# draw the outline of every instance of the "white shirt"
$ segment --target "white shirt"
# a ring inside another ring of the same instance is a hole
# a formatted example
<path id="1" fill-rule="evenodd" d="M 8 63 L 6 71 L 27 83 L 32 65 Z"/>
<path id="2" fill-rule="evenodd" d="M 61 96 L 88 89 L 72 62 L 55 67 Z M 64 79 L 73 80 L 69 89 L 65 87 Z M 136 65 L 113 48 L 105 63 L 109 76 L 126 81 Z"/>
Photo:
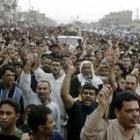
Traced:
<path id="1" fill-rule="evenodd" d="M 25 74 L 24 71 L 21 75 L 19 85 L 23 93 L 24 106 L 26 109 L 26 106 L 30 104 L 34 104 L 38 105 L 42 104 L 37 94 L 33 92 L 33 91 L 30 86 L 31 84 L 31 75 L 29 74 Z M 53 117 L 56 123 L 56 128 L 60 133 L 61 129 L 60 116 L 60 111 L 58 106 L 55 102 L 51 101 L 50 102 L 50 103 L 45 106 L 48 107 L 51 109 Z"/>

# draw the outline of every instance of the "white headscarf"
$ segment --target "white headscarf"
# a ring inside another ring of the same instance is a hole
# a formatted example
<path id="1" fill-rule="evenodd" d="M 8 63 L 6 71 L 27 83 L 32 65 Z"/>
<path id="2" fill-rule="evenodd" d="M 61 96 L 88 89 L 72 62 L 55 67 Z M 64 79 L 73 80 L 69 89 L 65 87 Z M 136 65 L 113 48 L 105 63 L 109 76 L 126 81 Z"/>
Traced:
<path id="1" fill-rule="evenodd" d="M 81 84 L 82 87 L 86 82 L 88 80 L 83 76 L 82 72 L 82 68 L 84 64 L 90 64 L 91 65 L 92 75 L 92 79 L 89 80 L 91 81 L 93 85 L 99 85 L 103 84 L 103 82 L 100 78 L 95 75 L 93 65 L 90 61 L 86 60 L 82 62 L 80 66 L 80 74 L 77 75 L 78 79 Z"/>

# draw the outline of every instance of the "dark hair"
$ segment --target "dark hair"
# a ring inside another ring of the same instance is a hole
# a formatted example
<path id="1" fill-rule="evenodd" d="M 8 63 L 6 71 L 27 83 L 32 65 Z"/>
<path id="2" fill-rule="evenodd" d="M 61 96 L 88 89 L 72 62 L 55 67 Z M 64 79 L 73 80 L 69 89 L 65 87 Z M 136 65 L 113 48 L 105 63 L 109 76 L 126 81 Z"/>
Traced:
<path id="1" fill-rule="evenodd" d="M 71 57 L 70 56 L 70 54 L 64 54 L 62 58 L 62 59 L 67 58 Z"/>
<path id="2" fill-rule="evenodd" d="M 19 66 L 22 68 L 23 68 L 23 63 L 21 62 L 17 62 L 13 63 L 13 65 L 14 67 Z"/>
<path id="3" fill-rule="evenodd" d="M 4 75 L 6 71 L 6 70 L 10 70 L 11 72 L 15 73 L 15 68 L 11 65 L 4 65 L 1 70 L 1 75 Z"/>
<path id="4" fill-rule="evenodd" d="M 58 44 L 53 44 L 49 47 L 51 48 L 55 47 L 59 47 Z"/>
<path id="5" fill-rule="evenodd" d="M 117 65 L 123 72 L 125 69 L 122 63 L 118 63 L 114 64 Z"/>
<path id="6" fill-rule="evenodd" d="M 136 52 L 132 52 L 134 53 L 131 55 L 131 58 L 134 56 L 138 57 L 138 54 Z M 131 49 L 131 51 L 132 51 L 132 50 Z"/>
<path id="7" fill-rule="evenodd" d="M 102 50 L 98 49 L 99 50 L 95 50 L 94 54 L 95 52 L 95 56 L 98 52 L 103 53 Z"/>
<path id="8" fill-rule="evenodd" d="M 14 109 L 17 115 L 17 113 L 20 113 L 20 104 L 16 101 L 14 99 L 8 98 L 6 99 L 4 99 L 0 101 L 0 107 L 3 105 L 7 104 L 14 108 Z"/>
<path id="9" fill-rule="evenodd" d="M 82 60 L 84 59 L 76 59 L 75 63 L 80 62 L 84 61 Z"/>
<path id="10" fill-rule="evenodd" d="M 53 58 L 48 54 L 44 53 L 43 55 L 42 53 L 41 59 L 44 57 L 52 60 Z"/>
<path id="11" fill-rule="evenodd" d="M 131 58 L 130 55 L 125 55 L 127 54 L 123 55 L 123 58 Z"/>
<path id="12" fill-rule="evenodd" d="M 120 112 L 121 108 L 122 110 L 123 104 L 124 101 L 128 102 L 133 101 L 138 101 L 136 95 L 135 97 L 135 93 L 131 92 L 133 91 L 127 90 L 116 94 L 116 97 L 114 99 L 114 109 L 117 108 Z"/>
<path id="13" fill-rule="evenodd" d="M 82 46 L 78 45 L 77 47 L 76 45 L 76 51 L 78 48 L 82 50 L 83 49 Z"/>
<path id="14" fill-rule="evenodd" d="M 99 91 L 98 87 L 95 86 L 91 83 L 87 83 L 83 85 L 82 88 L 82 93 L 83 93 L 85 89 L 91 90 L 95 90 L 96 91 L 96 95 L 97 95 Z"/>
<path id="15" fill-rule="evenodd" d="M 37 105 L 33 104 L 28 104 L 30 105 L 27 105 L 24 112 L 26 113 L 30 108 L 31 110 L 36 108 Z"/>
<path id="16" fill-rule="evenodd" d="M 131 74 L 126 75 L 125 80 L 126 78 L 126 77 L 131 76 L 136 78 L 136 82 L 138 85 L 138 79 L 136 75 L 131 73 Z"/>
<path id="17" fill-rule="evenodd" d="M 61 60 L 57 58 L 53 58 L 52 60 L 52 64 L 54 62 L 60 62 L 61 65 Z"/>
<path id="18" fill-rule="evenodd" d="M 41 80 L 37 82 L 37 84 L 42 82 L 43 83 L 47 83 L 51 89 L 51 85 L 49 81 L 45 80 Z"/>
<path id="19" fill-rule="evenodd" d="M 102 68 L 101 70 L 106 69 L 108 69 L 109 71 L 110 68 L 106 63 Z"/>
<path id="20" fill-rule="evenodd" d="M 121 42 L 119 42 L 118 45 L 119 47 L 122 46 L 124 47 L 125 44 Z"/>
<path id="21" fill-rule="evenodd" d="M 123 76 L 125 69 L 122 63 L 116 63 L 115 65 L 119 67 L 122 72 L 122 76 Z"/>
<path id="22" fill-rule="evenodd" d="M 37 105 L 39 106 L 35 105 L 37 106 L 32 110 L 30 112 L 28 116 L 28 124 L 29 128 L 34 132 L 32 133 L 36 133 L 37 131 L 39 126 L 41 125 L 45 125 L 47 120 L 47 115 L 51 114 L 51 110 L 49 108 L 42 105 Z"/>

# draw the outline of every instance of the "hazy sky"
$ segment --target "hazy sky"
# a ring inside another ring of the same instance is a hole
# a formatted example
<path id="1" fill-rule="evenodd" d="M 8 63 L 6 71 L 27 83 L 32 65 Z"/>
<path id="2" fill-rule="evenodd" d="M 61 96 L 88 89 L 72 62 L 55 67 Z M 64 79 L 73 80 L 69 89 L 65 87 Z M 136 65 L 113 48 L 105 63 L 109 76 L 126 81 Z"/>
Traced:
<path id="1" fill-rule="evenodd" d="M 138 7 L 139 11 L 139 16 L 140 14 L 140 0 L 17 0 L 19 1 L 18 3 L 22 11 L 27 10 L 29 9 L 29 5 L 30 5 L 30 9 L 38 10 L 39 11 L 46 14 L 46 16 L 51 18 L 54 19 L 60 23 L 61 22 L 67 22 L 71 20 L 71 21 L 77 19 L 81 21 L 91 22 L 92 21 L 98 21 L 98 19 L 102 18 L 102 17 L 110 12 L 115 12 L 125 10 L 132 10 L 133 12 L 133 18 L 136 18 L 136 14 L 137 14 L 136 10 Z"/>

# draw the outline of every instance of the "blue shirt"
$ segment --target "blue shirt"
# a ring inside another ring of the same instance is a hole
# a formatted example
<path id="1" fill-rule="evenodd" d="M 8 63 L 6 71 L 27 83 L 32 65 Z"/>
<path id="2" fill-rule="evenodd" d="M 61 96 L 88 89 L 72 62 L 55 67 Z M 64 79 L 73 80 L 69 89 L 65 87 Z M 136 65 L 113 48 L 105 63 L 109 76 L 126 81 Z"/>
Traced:
<path id="1" fill-rule="evenodd" d="M 57 132 L 55 132 L 55 134 L 49 139 L 52 140 L 63 140 L 62 136 Z"/>

